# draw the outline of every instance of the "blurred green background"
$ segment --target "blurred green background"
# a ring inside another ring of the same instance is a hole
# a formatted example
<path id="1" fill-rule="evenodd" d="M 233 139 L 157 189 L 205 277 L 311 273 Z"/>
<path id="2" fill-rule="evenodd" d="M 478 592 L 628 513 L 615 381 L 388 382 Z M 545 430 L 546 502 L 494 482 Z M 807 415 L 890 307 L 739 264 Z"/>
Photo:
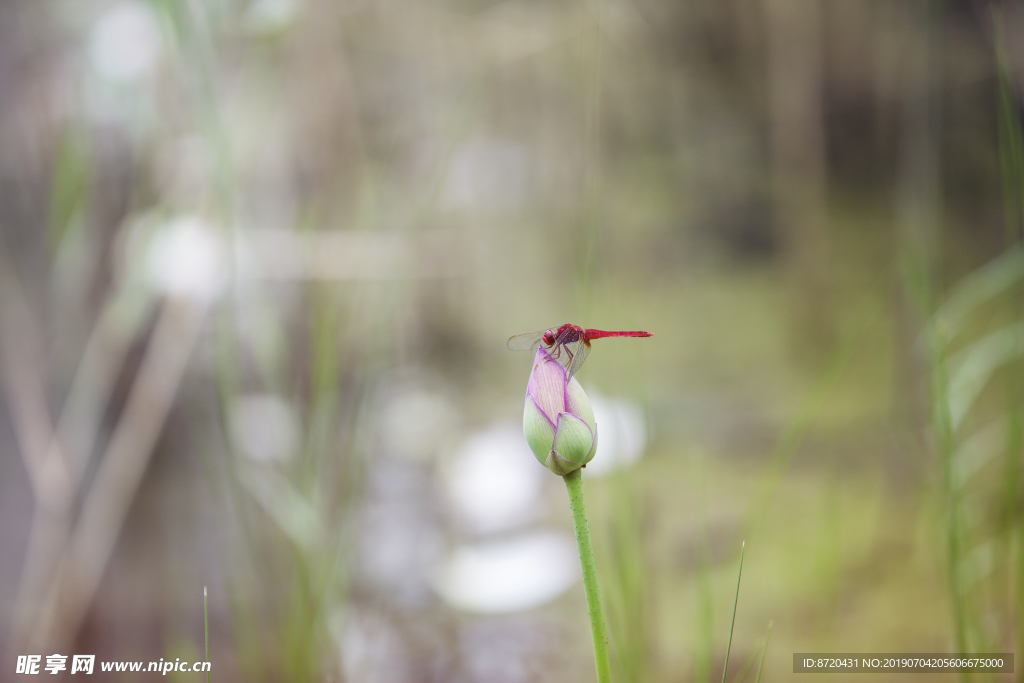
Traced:
<path id="1" fill-rule="evenodd" d="M 789 679 L 793 652 L 1024 652 L 1024 362 L 1024 134 L 1024 7 L 1018 1 L 626 0 L 9 0 L 0 6 L 0 633 L 5 681 L 20 653 L 96 654 L 98 660 L 204 659 L 203 588 L 209 588 L 210 657 L 215 681 L 502 682 L 595 680 L 565 487 L 532 459 L 519 427 L 530 357 L 505 350 L 508 336 L 566 322 L 604 329 L 651 330 L 652 339 L 602 339 L 577 377 L 594 400 L 602 441 L 584 479 L 618 682 L 720 680 L 742 540 L 747 542 L 728 680 L 754 680 L 770 619 L 774 623 L 762 680 Z"/>

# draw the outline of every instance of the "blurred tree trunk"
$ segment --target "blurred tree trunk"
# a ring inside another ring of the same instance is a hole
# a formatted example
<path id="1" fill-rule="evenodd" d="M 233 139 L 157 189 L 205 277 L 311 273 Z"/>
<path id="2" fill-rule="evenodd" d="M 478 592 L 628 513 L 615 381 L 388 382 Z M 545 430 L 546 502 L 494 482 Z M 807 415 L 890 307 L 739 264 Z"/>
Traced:
<path id="1" fill-rule="evenodd" d="M 763 0 L 767 30 L 770 136 L 775 223 L 779 227 L 791 292 L 793 343 L 798 352 L 818 357 L 827 349 L 834 337 L 834 322 L 831 312 L 825 131 L 822 107 L 823 91 L 822 6 L 818 0 Z"/>

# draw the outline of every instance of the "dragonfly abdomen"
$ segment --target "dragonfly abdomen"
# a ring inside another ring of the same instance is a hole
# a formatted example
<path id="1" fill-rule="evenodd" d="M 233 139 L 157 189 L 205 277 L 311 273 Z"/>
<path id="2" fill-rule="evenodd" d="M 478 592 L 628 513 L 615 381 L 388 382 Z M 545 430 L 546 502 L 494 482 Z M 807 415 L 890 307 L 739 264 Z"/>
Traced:
<path id="1" fill-rule="evenodd" d="M 654 335 L 652 333 L 644 331 L 605 331 L 592 329 L 588 329 L 585 331 L 587 339 L 594 339 L 610 337 L 649 337 Z"/>

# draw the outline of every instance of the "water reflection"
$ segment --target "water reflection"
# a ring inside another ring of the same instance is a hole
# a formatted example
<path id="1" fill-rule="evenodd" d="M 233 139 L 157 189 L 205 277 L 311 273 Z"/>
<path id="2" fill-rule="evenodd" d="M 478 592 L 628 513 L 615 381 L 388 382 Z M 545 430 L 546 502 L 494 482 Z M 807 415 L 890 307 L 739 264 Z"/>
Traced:
<path id="1" fill-rule="evenodd" d="M 539 465 L 526 444 L 520 427 L 509 425 L 496 425 L 471 435 L 463 443 L 446 467 L 445 482 L 450 502 L 461 526 L 480 534 L 504 531 L 537 519 L 547 472 Z"/>
<path id="2" fill-rule="evenodd" d="M 152 71 L 160 54 L 161 45 L 159 29 L 152 12 L 145 4 L 138 2 L 122 2 L 109 9 L 96 23 L 92 31 L 89 48 L 92 65 L 103 78 L 116 82 L 131 82 L 141 79 Z"/>
<path id="3" fill-rule="evenodd" d="M 461 546 L 455 550 L 434 577 L 434 586 L 449 603 L 463 610 L 479 613 L 509 613 L 535 608 L 555 598 L 571 586 L 579 577 L 579 563 L 573 539 L 569 535 L 550 531 L 537 531 L 506 539 Z"/>

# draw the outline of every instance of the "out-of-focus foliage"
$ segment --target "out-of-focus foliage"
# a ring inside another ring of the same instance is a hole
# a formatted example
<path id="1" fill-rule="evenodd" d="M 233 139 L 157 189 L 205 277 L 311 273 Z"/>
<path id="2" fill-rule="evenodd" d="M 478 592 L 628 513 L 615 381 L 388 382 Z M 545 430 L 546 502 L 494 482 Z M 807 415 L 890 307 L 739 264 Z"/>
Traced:
<path id="1" fill-rule="evenodd" d="M 13 0 L 0 4 L 0 627 L 6 667 L 24 652 L 96 653 L 98 660 L 201 659 L 203 586 L 209 586 L 212 674 L 219 681 L 592 681 L 584 604 L 563 487 L 536 463 L 518 430 L 531 359 L 505 350 L 506 337 L 564 321 L 604 329 L 649 329 L 654 338 L 600 340 L 577 378 L 592 399 L 601 439 L 584 473 L 618 681 L 712 680 L 722 668 L 741 539 L 747 546 L 730 673 L 754 680 L 769 619 L 775 619 L 763 678 L 788 678 L 792 651 L 1011 651 L 1024 640 L 1024 526 L 1021 519 L 1024 160 L 1020 94 L 1024 76 L 1024 11 L 1018 3 L 914 0 L 550 0 L 205 0 Z"/>

